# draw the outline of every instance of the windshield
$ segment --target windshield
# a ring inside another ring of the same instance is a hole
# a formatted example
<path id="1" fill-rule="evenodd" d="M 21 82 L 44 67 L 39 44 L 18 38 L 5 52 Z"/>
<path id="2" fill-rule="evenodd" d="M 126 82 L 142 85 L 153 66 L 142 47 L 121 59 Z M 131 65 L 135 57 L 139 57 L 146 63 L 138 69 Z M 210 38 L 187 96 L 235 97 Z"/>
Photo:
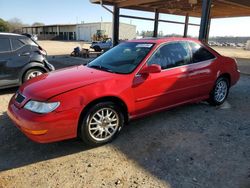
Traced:
<path id="1" fill-rule="evenodd" d="M 115 47 L 111 49 L 88 64 L 88 67 L 90 67 L 101 70 L 115 73 L 126 74 L 130 73 L 137 67 L 150 51 L 152 48 L 154 44 L 153 43 L 133 42 L 124 42 L 126 43 L 122 43 Z"/>

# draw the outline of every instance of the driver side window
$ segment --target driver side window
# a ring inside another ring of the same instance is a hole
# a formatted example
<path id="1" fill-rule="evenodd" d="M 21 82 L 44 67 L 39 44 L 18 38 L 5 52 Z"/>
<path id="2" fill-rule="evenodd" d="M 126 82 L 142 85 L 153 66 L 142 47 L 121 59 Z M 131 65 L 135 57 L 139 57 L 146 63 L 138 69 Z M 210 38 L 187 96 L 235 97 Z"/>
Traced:
<path id="1" fill-rule="evenodd" d="M 184 65 L 187 65 L 190 61 L 191 58 L 190 57 L 189 48 L 186 42 L 176 42 L 172 43 L 166 44 L 160 47 L 151 57 L 148 62 L 148 65 L 155 64 L 160 65 L 162 69 L 166 69 Z"/>

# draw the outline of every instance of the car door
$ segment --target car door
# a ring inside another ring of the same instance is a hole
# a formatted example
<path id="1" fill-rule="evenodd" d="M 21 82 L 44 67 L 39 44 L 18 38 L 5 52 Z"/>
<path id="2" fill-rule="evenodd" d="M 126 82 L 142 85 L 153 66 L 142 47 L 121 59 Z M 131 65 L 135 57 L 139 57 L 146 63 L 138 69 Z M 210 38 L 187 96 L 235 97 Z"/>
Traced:
<path id="1" fill-rule="evenodd" d="M 3 86 L 15 84 L 14 83 L 12 79 L 11 72 L 9 71 L 9 67 L 12 61 L 13 56 L 13 52 L 11 50 L 11 46 L 10 39 L 7 37 L 1 37 L 0 40 L 0 75 L 0 87 Z"/>
<path id="2" fill-rule="evenodd" d="M 177 105 L 187 100 L 188 100 L 189 94 L 186 92 L 189 91 L 190 84 L 188 82 L 188 64 L 190 61 L 190 56 L 189 49 L 187 43 L 183 42 L 173 42 L 171 43 L 164 44 L 158 48 L 148 61 L 146 66 L 153 64 L 157 64 L 161 66 L 162 70 L 160 73 L 154 73 L 150 74 L 146 77 L 142 75 L 138 74 L 135 77 L 133 83 L 133 88 L 135 100 L 135 112 L 142 115 L 148 113 L 161 109 Z"/>
<path id="3" fill-rule="evenodd" d="M 215 76 L 214 69 L 214 62 L 216 58 L 212 53 L 207 50 L 204 46 L 195 42 L 188 42 L 191 50 L 192 56 L 192 61 L 190 61 L 189 70 L 189 81 L 192 85 L 193 87 L 192 98 L 196 98 L 203 97 L 209 94 L 214 84 L 214 74 Z"/>

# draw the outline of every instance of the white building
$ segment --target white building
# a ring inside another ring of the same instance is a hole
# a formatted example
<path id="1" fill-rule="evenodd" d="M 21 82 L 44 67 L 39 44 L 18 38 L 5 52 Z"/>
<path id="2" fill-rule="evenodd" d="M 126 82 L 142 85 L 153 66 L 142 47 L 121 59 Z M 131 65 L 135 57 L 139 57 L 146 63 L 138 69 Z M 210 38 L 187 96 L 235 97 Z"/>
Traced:
<path id="1" fill-rule="evenodd" d="M 97 33 L 97 31 L 102 31 L 104 35 L 106 35 L 110 38 L 112 38 L 112 22 L 97 22 L 95 23 L 71 24 L 57 24 L 53 25 L 37 26 L 23 27 L 22 30 L 23 33 L 37 34 L 39 40 L 77 40 L 92 41 L 93 35 Z M 119 39 L 123 40 L 128 39 L 132 39 L 136 38 L 136 26 L 130 24 L 120 23 L 119 35 Z"/>
<path id="2" fill-rule="evenodd" d="M 76 32 L 77 40 L 91 41 L 94 34 L 99 30 L 99 31 L 103 31 L 105 35 L 106 35 L 110 38 L 112 38 L 112 22 L 99 22 L 95 23 L 90 23 L 78 24 L 76 27 Z M 119 37 L 121 40 L 128 39 L 132 39 L 136 38 L 136 26 L 134 25 L 122 23 L 120 23 L 119 36 Z"/>
<path id="3" fill-rule="evenodd" d="M 33 26 L 23 27 L 22 30 L 23 33 L 35 34 L 37 35 L 39 40 L 76 40 L 76 24 L 56 24 L 54 25 L 35 26 Z"/>

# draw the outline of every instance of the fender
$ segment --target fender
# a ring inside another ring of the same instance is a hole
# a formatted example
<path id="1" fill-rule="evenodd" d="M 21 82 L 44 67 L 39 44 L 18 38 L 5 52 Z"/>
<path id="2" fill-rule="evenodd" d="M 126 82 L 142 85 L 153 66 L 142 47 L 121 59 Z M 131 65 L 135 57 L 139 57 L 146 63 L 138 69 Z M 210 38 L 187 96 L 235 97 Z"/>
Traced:
<path id="1" fill-rule="evenodd" d="M 40 69 L 47 71 L 45 72 L 49 72 L 49 71 L 44 65 L 44 63 L 40 62 L 31 62 L 29 63 L 24 67 L 22 69 L 19 73 L 19 85 L 23 84 L 22 83 L 22 79 L 24 74 L 28 69 L 37 68 L 42 68 Z"/>

